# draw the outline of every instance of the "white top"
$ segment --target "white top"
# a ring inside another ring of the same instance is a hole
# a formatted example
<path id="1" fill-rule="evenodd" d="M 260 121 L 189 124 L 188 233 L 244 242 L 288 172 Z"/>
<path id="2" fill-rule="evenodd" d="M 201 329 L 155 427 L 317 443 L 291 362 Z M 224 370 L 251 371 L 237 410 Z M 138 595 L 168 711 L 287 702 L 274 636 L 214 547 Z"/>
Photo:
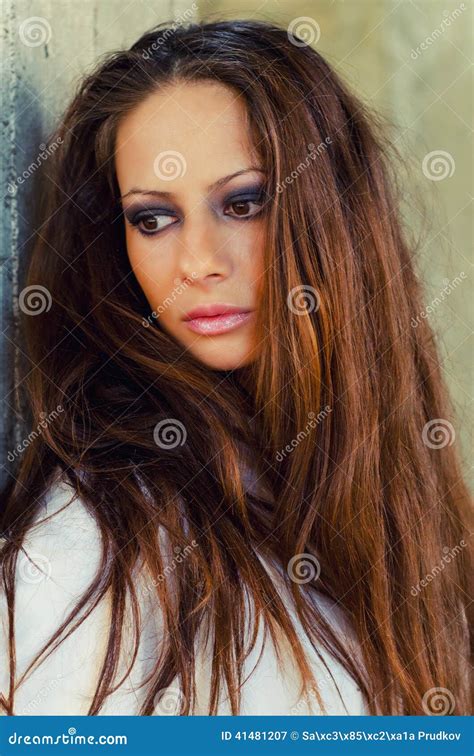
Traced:
<path id="1" fill-rule="evenodd" d="M 15 623 L 18 680 L 39 650 L 55 631 L 93 581 L 101 559 L 101 544 L 98 526 L 70 485 L 64 480 L 56 479 L 43 499 L 41 510 L 29 531 L 17 563 Z M 104 657 L 110 619 L 110 602 L 105 596 L 84 622 L 28 675 L 15 694 L 15 715 L 86 715 L 91 703 Z M 315 695 L 307 702 L 299 697 L 301 681 L 289 654 L 285 669 L 280 669 L 270 634 L 266 636 L 263 655 L 257 663 L 264 639 L 261 626 L 259 640 L 244 664 L 241 715 L 302 715 L 322 713 Z M 99 713 L 105 715 L 138 715 L 148 686 L 138 687 L 151 669 L 164 634 L 160 613 L 146 580 L 139 578 L 137 588 L 139 593 L 142 628 L 139 652 L 130 675 L 115 692 L 108 697 Z M 317 655 L 288 603 L 298 633 L 313 668 L 328 714 L 368 714 L 361 691 L 340 664 L 325 651 L 321 650 L 340 692 L 340 696 L 328 671 Z M 198 636 L 196 672 L 198 700 L 192 713 L 206 715 L 210 688 L 211 652 L 201 644 Z M 6 599 L 0 588 L 0 693 L 8 694 L 8 661 Z M 176 714 L 182 694 L 176 678 L 155 707 L 155 714 Z M 339 609 L 319 593 L 320 608 L 348 642 L 350 632 Z M 134 641 L 124 633 L 122 660 L 124 671 Z M 231 711 L 223 689 L 217 714 L 230 715 Z M 280 596 L 288 598 L 287 588 L 276 570 L 272 570 L 275 580 L 281 582 Z"/>

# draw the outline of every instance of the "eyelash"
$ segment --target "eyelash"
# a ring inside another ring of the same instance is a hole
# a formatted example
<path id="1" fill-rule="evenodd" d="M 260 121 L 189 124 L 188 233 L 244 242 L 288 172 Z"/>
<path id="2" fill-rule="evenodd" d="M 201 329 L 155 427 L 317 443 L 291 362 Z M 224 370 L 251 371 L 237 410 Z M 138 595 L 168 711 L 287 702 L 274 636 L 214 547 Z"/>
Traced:
<path id="1" fill-rule="evenodd" d="M 146 237 L 155 236 L 175 224 L 169 223 L 161 229 L 153 231 L 146 231 L 138 225 L 145 220 L 153 219 L 157 217 L 175 217 L 169 212 L 154 212 L 147 210 L 139 213 L 129 220 L 132 226 L 137 229 L 139 233 Z M 250 203 L 261 203 L 262 207 L 251 215 L 245 216 L 231 215 L 229 216 L 240 221 L 249 221 L 253 219 L 261 213 L 263 208 L 263 192 L 251 195 L 240 195 L 230 198 L 224 205 L 225 208 L 235 204 Z"/>

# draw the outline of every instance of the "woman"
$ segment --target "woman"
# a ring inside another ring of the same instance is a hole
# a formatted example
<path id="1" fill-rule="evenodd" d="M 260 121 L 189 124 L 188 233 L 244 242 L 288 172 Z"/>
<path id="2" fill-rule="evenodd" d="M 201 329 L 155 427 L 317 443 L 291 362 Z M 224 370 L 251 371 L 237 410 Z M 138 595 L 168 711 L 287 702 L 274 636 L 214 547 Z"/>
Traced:
<path id="1" fill-rule="evenodd" d="M 318 53 L 282 29 L 252 20 L 154 28 L 128 50 L 111 54 L 81 85 L 55 136 L 61 144 L 48 161 L 47 205 L 21 301 L 29 361 L 26 377 L 35 435 L 22 451 L 15 484 L 6 493 L 2 532 L 4 638 L 3 708 L 7 714 L 186 714 L 429 713 L 433 695 L 455 714 L 467 713 L 467 584 L 465 512 L 468 498 L 453 441 L 439 443 L 438 428 L 452 428 L 432 335 L 425 318 L 412 327 L 423 301 L 403 233 L 381 128 Z M 446 545 L 459 551 L 427 587 L 421 583 L 439 562 Z"/>

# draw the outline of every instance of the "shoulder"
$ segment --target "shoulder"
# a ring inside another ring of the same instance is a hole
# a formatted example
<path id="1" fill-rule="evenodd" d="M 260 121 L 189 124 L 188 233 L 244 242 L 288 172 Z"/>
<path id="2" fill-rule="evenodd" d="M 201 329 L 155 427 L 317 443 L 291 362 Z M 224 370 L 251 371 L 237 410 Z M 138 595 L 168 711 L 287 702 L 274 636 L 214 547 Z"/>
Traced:
<path id="1" fill-rule="evenodd" d="M 70 713 L 87 713 L 83 708 L 90 692 L 91 670 L 97 664 L 101 650 L 97 640 L 97 631 L 107 634 L 108 608 L 104 600 L 92 611 L 88 618 L 45 659 L 37 664 L 37 656 L 70 616 L 80 620 L 81 612 L 75 612 L 76 606 L 93 582 L 100 568 L 102 556 L 100 532 L 95 520 L 69 483 L 63 477 L 55 476 L 42 498 L 38 512 L 27 532 L 17 559 L 15 577 L 15 626 L 16 680 L 20 682 L 15 698 L 15 714 Z M 0 592 L 0 655 L 8 658 L 6 598 Z M 0 691 L 8 691 L 8 663 L 0 665 Z"/>
<path id="2" fill-rule="evenodd" d="M 96 521 L 74 489 L 64 476 L 57 474 L 52 480 L 41 500 L 39 511 L 27 533 L 23 544 L 25 552 L 31 555 L 36 549 L 51 562 L 45 565 L 46 571 L 52 573 L 48 566 L 61 566 L 61 572 L 65 569 L 71 571 L 74 565 L 73 560 L 81 556 L 81 561 L 86 562 L 77 578 L 86 581 L 100 555 L 100 532 Z M 62 558 L 68 553 L 67 564 L 61 564 Z M 38 576 L 38 583 L 42 579 Z M 26 566 L 24 571 L 28 573 Z"/>
<path id="3" fill-rule="evenodd" d="M 99 528 L 95 519 L 65 477 L 57 471 L 50 480 L 47 488 L 38 501 L 31 504 L 37 506 L 37 511 L 23 539 L 16 563 L 16 587 L 19 597 L 27 593 L 30 599 L 35 593 L 46 590 L 53 593 L 60 587 L 70 594 L 79 593 L 87 586 L 99 567 L 101 556 L 101 541 Z"/>
<path id="4" fill-rule="evenodd" d="M 245 625 L 249 634 L 254 621 L 258 620 L 258 631 L 256 643 L 245 660 L 242 690 L 241 715 L 270 715 L 277 716 L 300 715 L 364 715 L 368 713 L 365 699 L 356 682 L 339 661 L 322 647 L 311 643 L 292 605 L 289 591 L 279 568 L 260 557 L 272 577 L 292 619 L 294 627 L 317 684 L 303 698 L 301 689 L 302 681 L 293 659 L 292 650 L 283 634 L 278 632 L 278 650 L 260 618 L 256 616 L 253 600 L 248 596 Z M 320 613 L 345 645 L 349 653 L 356 655 L 360 650 L 356 642 L 355 635 L 342 608 L 321 593 L 312 591 L 310 600 L 316 605 Z M 212 649 L 202 644 L 201 648 L 197 674 L 198 703 L 194 714 L 206 714 L 208 710 L 212 664 Z M 230 701 L 225 694 L 219 704 L 218 714 L 231 714 Z"/>
<path id="5" fill-rule="evenodd" d="M 340 662 L 320 643 L 311 641 L 305 631 L 295 609 L 287 581 L 283 577 L 281 568 L 264 560 L 265 565 L 272 575 L 291 618 L 298 638 L 311 668 L 316 684 L 309 692 L 307 697 L 301 697 L 301 678 L 292 657 L 292 651 L 285 637 L 281 639 L 281 656 L 277 651 L 273 642 L 269 642 L 262 654 L 262 671 L 266 678 L 266 685 L 262 686 L 256 677 L 253 689 L 257 684 L 261 691 L 265 689 L 270 692 L 263 705 L 272 709 L 267 713 L 298 715 L 367 715 L 366 702 L 361 691 L 356 682 Z M 307 594 L 307 599 L 316 609 L 353 658 L 360 655 L 360 651 L 353 628 L 341 606 L 319 591 L 312 589 Z M 252 689 L 248 709 L 258 706 L 258 702 L 253 698 Z"/>
<path id="6" fill-rule="evenodd" d="M 57 476 L 52 481 L 42 498 L 39 510 L 24 539 L 17 562 L 16 573 L 17 602 L 24 599 L 36 606 L 36 602 L 47 597 L 58 603 L 61 596 L 64 600 L 81 596 L 93 580 L 100 566 L 102 553 L 100 531 L 95 519 L 71 485 L 61 476 Z"/>
<path id="7" fill-rule="evenodd" d="M 98 580 L 104 574 L 101 530 L 95 516 L 64 476 L 58 472 L 51 481 L 39 504 L 38 511 L 25 536 L 17 560 L 15 576 L 15 652 L 17 685 L 14 700 L 14 714 L 86 715 L 90 709 L 106 654 L 110 630 L 113 626 L 111 591 L 107 591 L 100 599 L 95 594 L 88 600 Z M 143 683 L 151 671 L 150 663 L 161 642 L 163 633 L 159 608 L 154 604 L 146 572 L 139 563 L 135 572 L 140 616 L 143 621 L 138 655 L 128 675 L 134 640 L 134 622 L 127 595 L 118 674 L 119 688 L 108 697 L 100 713 L 138 714 L 139 703 L 146 693 Z M 0 693 L 8 700 L 10 656 L 8 644 L 9 631 L 6 598 L 0 585 Z"/>
<path id="8" fill-rule="evenodd" d="M 357 683 L 341 662 L 334 657 L 327 649 L 312 645 L 305 633 L 299 620 L 294 614 L 297 631 L 313 670 L 321 699 L 319 700 L 315 689 L 311 690 L 306 711 L 306 702 L 300 700 L 295 708 L 295 714 L 362 715 L 368 714 L 367 703 Z M 319 613 L 325 620 L 344 647 L 350 658 L 361 660 L 361 650 L 354 631 L 346 615 L 340 605 L 323 594 L 317 591 L 313 591 L 310 599 L 317 608 Z M 321 711 L 321 701 L 325 709 Z"/>

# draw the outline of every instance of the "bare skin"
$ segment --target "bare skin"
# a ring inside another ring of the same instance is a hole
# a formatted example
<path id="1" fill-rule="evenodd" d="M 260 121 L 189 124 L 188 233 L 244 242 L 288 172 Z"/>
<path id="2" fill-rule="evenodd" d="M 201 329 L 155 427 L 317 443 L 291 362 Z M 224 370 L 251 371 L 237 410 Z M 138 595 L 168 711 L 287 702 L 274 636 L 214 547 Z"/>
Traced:
<path id="1" fill-rule="evenodd" d="M 264 238 L 264 211 L 262 205 L 263 169 L 252 142 L 244 101 L 230 89 L 218 83 L 204 82 L 175 84 L 151 95 L 123 119 L 118 129 L 115 159 L 125 221 L 127 251 L 133 271 L 161 328 L 203 363 L 214 370 L 233 370 L 250 364 L 256 356 L 255 324 L 258 293 L 263 274 Z M 214 333 L 219 327 L 215 317 L 195 320 L 193 325 L 182 318 L 193 308 L 216 303 L 237 306 L 248 314 L 228 316 L 223 325 L 224 332 Z"/>

